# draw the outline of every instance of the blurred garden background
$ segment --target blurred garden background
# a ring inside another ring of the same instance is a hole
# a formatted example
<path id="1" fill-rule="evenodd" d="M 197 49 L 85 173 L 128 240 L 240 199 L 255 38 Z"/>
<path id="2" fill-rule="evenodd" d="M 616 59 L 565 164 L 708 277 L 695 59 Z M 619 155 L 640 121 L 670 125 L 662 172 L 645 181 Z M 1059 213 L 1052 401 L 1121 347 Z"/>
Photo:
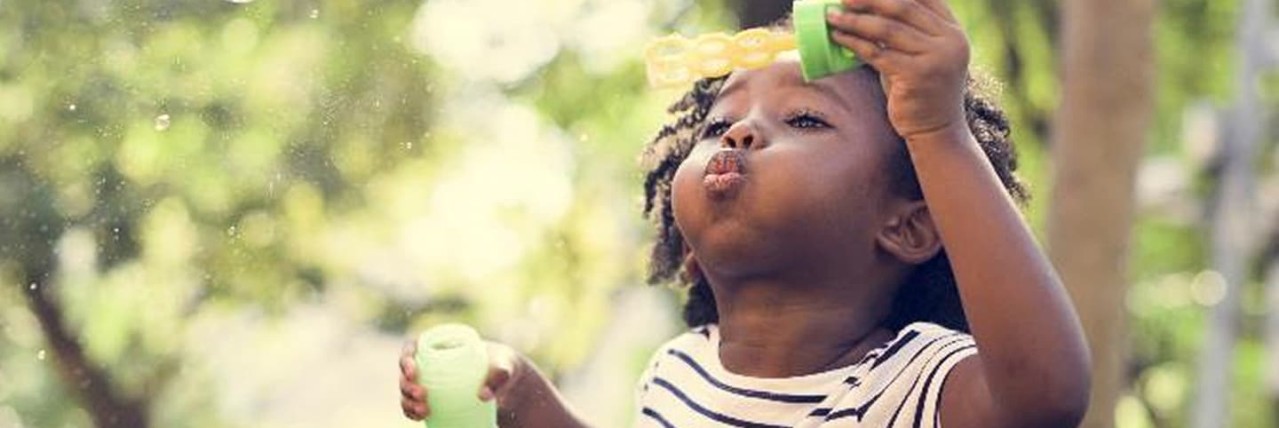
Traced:
<path id="1" fill-rule="evenodd" d="M 462 321 L 526 353 L 559 383 L 571 402 L 602 427 L 629 425 L 633 383 L 652 349 L 679 331 L 679 290 L 644 285 L 649 236 L 642 218 L 639 155 L 678 93 L 647 89 L 640 57 L 644 42 L 661 34 L 729 31 L 774 20 L 789 1 L 727 0 L 0 0 L 0 427 L 416 427 L 399 413 L 396 363 L 403 340 L 437 322 Z M 950 0 L 971 38 L 975 68 L 999 80 L 1034 200 L 1026 213 L 1060 267 L 1083 314 L 1100 375 L 1087 427 L 1279 427 L 1279 136 L 1278 26 L 1271 0 Z M 1088 268 L 1090 256 L 1107 268 Z"/>

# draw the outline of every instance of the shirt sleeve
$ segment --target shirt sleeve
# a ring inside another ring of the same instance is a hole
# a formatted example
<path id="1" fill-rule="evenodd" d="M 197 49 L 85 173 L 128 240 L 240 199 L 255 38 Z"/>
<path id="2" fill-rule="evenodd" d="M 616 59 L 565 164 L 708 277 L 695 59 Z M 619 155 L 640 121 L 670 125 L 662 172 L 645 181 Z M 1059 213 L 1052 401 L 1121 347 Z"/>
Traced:
<path id="1" fill-rule="evenodd" d="M 960 362 L 969 357 L 977 354 L 977 347 L 971 336 L 963 335 L 962 339 L 943 343 L 928 350 L 931 355 L 928 363 L 919 374 L 922 387 L 919 391 L 921 395 L 917 403 L 914 420 L 919 422 L 918 426 L 936 428 L 940 428 L 940 406 L 944 384 L 951 370 Z"/>

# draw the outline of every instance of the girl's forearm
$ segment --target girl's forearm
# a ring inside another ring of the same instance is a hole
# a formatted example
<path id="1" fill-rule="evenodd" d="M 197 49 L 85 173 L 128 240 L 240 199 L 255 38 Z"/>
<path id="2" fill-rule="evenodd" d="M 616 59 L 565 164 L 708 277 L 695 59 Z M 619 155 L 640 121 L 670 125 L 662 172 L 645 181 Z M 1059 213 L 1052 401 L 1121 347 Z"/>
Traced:
<path id="1" fill-rule="evenodd" d="M 527 359 L 523 359 L 522 363 L 525 367 L 509 394 L 515 401 L 509 407 L 499 412 L 499 426 L 503 428 L 584 428 L 588 426 L 583 420 L 573 413 L 570 407 L 552 383 Z"/>
<path id="2" fill-rule="evenodd" d="M 1028 227 L 968 128 L 962 127 L 915 137 L 907 142 L 928 207 L 941 236 L 955 276 L 966 316 L 980 352 L 983 370 L 994 404 L 1011 409 L 1033 409 L 1037 406 L 1062 406 L 1068 409 L 1081 407 L 1087 403 L 1090 370 L 1087 348 L 1080 324 L 1064 288 L 1044 253 L 1040 251 Z"/>

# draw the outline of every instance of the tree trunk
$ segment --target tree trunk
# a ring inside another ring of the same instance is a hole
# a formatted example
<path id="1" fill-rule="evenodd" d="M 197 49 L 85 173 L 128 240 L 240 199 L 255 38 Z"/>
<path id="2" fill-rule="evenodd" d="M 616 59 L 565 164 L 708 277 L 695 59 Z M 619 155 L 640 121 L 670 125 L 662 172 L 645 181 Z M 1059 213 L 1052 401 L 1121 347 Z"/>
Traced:
<path id="1" fill-rule="evenodd" d="M 146 402 L 125 396 L 117 389 L 108 373 L 91 362 L 80 343 L 64 322 L 64 312 L 55 300 L 51 299 L 47 291 L 48 283 L 37 282 L 48 275 L 31 275 L 31 286 L 25 293 L 30 309 L 37 319 L 43 333 L 52 350 L 51 354 L 55 361 L 58 373 L 64 385 L 82 404 L 96 427 L 101 428 L 145 428 L 150 425 L 147 411 L 149 407 Z"/>
<path id="2" fill-rule="evenodd" d="M 1054 118 L 1052 151 L 1054 172 L 1047 226 L 1048 252 L 1067 287 L 1081 319 L 1090 347 L 1093 365 L 1091 406 L 1082 426 L 1093 428 L 1111 427 L 1114 423 L 1114 407 L 1123 386 L 1123 368 L 1127 351 L 1125 329 L 1126 264 L 1134 204 L 1135 174 L 1153 114 L 1153 86 L 1154 56 L 1152 31 L 1155 5 L 1153 0 L 1114 1 L 1106 0 L 1081 0 L 1062 3 L 1061 44 L 1062 102 Z"/>
<path id="3" fill-rule="evenodd" d="M 1279 421 L 1279 254 L 1272 253 L 1266 258 L 1268 261 L 1265 276 L 1265 280 L 1267 308 L 1265 342 L 1268 356 L 1266 387 L 1266 391 L 1272 414 L 1272 420 Z M 1279 240 L 1272 241 L 1272 245 L 1279 245 Z"/>
<path id="4" fill-rule="evenodd" d="M 1270 14 L 1265 0 L 1246 0 L 1240 9 L 1239 26 L 1236 36 L 1237 56 L 1235 103 L 1228 112 L 1226 128 L 1220 155 L 1222 166 L 1215 191 L 1211 213 L 1211 245 L 1213 269 L 1220 273 L 1225 287 L 1223 299 L 1213 306 L 1205 331 L 1199 365 L 1197 394 L 1193 409 L 1193 428 L 1203 428 L 1230 425 L 1229 401 L 1234 352 L 1240 317 L 1241 288 L 1248 278 L 1248 262 L 1253 256 L 1251 239 L 1256 230 L 1254 200 L 1255 179 L 1253 163 L 1262 123 L 1259 75 L 1269 54 L 1264 40 L 1266 20 Z"/>
<path id="5" fill-rule="evenodd" d="M 0 245 L 0 260 L 15 260 L 24 280 L 21 284 L 5 285 L 20 287 L 28 308 L 35 317 L 49 348 L 48 353 L 64 387 L 84 409 L 97 428 L 147 428 L 149 404 L 146 398 L 129 397 L 118 388 L 108 369 L 93 362 L 82 347 L 74 329 L 67 325 L 64 307 L 51 289 L 57 260 L 56 243 L 64 231 L 63 220 L 55 207 L 52 189 L 26 168 L 25 159 L 14 157 L 0 158 L 0 184 L 9 184 L 8 188 L 0 187 L 0 200 L 17 200 L 22 204 L 0 204 Z M 14 193 L 4 194 L 5 189 Z"/>

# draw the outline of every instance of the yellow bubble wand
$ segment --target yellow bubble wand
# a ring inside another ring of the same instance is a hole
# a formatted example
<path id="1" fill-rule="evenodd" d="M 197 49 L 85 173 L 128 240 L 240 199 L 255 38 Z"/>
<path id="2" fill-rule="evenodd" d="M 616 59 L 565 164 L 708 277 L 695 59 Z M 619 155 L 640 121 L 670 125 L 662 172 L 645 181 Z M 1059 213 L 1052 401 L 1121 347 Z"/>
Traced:
<path id="1" fill-rule="evenodd" d="M 691 39 L 678 35 L 669 35 L 650 42 L 644 51 L 649 86 L 656 88 L 681 87 L 699 79 L 724 76 L 736 69 L 750 69 L 763 67 L 771 63 L 783 52 L 797 50 L 805 79 L 812 80 L 854 68 L 859 64 L 854 54 L 831 40 L 825 14 L 831 10 L 843 10 L 839 0 L 796 0 L 793 4 L 794 33 L 753 28 L 731 35 L 724 33 L 705 34 Z"/>

